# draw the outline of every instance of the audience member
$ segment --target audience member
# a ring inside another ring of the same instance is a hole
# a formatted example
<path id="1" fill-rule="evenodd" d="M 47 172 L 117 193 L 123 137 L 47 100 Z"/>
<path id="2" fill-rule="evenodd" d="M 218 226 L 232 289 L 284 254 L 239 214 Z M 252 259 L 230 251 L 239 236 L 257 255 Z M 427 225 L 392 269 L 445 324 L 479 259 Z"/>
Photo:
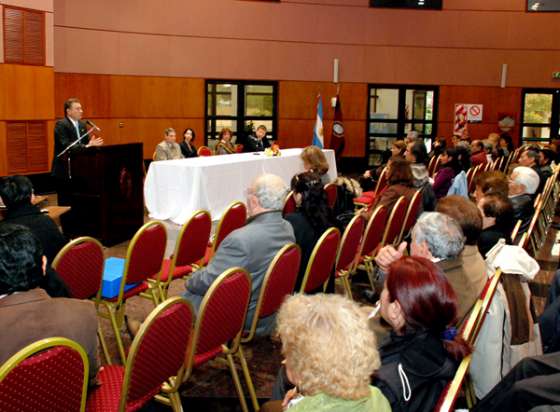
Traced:
<path id="1" fill-rule="evenodd" d="M 453 148 L 447 148 L 441 155 L 441 166 L 436 175 L 434 181 L 433 188 L 436 198 L 439 199 L 446 196 L 451 186 L 456 175 L 462 171 L 459 159 L 459 155 L 457 149 Z"/>
<path id="2" fill-rule="evenodd" d="M 232 131 L 228 128 L 223 128 L 220 132 L 219 136 L 219 140 L 215 148 L 216 155 L 220 155 L 231 154 L 235 153 L 235 146 L 231 143 L 232 135 Z"/>
<path id="3" fill-rule="evenodd" d="M 254 315 L 258 298 L 264 277 L 269 265 L 278 251 L 287 244 L 295 241 L 294 233 L 290 224 L 282 218 L 281 213 L 288 188 L 280 177 L 271 174 L 261 176 L 254 180 L 247 192 L 247 205 L 250 218 L 245 226 L 232 232 L 222 241 L 213 257 L 207 266 L 193 273 L 186 282 L 186 292 L 182 295 L 192 303 L 197 312 L 205 294 L 216 278 L 226 270 L 233 267 L 241 267 L 246 269 L 252 277 L 252 293 L 245 325 L 250 325 Z M 258 322 L 257 335 L 263 335 L 270 334 L 274 326 L 275 315 L 272 315 Z"/>
<path id="4" fill-rule="evenodd" d="M 464 197 L 455 195 L 445 197 L 439 201 L 435 211 L 445 214 L 455 220 L 459 225 L 465 237 L 465 245 L 459 257 L 466 276 L 449 279 L 457 295 L 459 304 L 459 312 L 464 315 L 469 311 L 471 306 L 480 295 L 487 281 L 486 266 L 483 258 L 478 249 L 478 243 L 482 229 L 482 216 L 476 204 Z"/>
<path id="5" fill-rule="evenodd" d="M 305 147 L 300 155 L 303 162 L 304 171 L 317 173 L 321 177 L 321 181 L 324 186 L 331 181 L 328 174 L 329 166 L 325 156 L 322 150 L 318 147 L 313 145 Z"/>
<path id="6" fill-rule="evenodd" d="M 505 239 L 507 244 L 511 244 L 511 234 L 514 226 L 512 205 L 508 198 L 498 194 L 490 193 L 481 197 L 477 204 L 482 214 L 482 231 L 478 240 L 478 248 L 483 258 L 489 252 L 500 239 Z"/>
<path id="7" fill-rule="evenodd" d="M 499 145 L 499 154 L 503 156 L 508 156 L 515 150 L 511 136 L 507 134 L 503 134 L 500 136 Z"/>
<path id="8" fill-rule="evenodd" d="M 471 145 L 471 163 L 473 167 L 483 164 L 487 164 L 487 158 L 485 148 L 482 142 L 478 140 L 474 140 Z"/>
<path id="9" fill-rule="evenodd" d="M 457 300 L 455 292 L 441 270 L 427 258 L 413 256 L 399 258 L 390 265 L 380 301 L 380 313 L 384 320 L 388 322 L 392 329 L 389 341 L 380 347 L 381 367 L 375 374 L 372 381 L 373 385 L 379 387 L 390 403 L 393 411 L 428 411 L 433 410 L 444 387 L 454 375 L 460 360 L 470 352 L 468 345 L 458 336 L 454 326 L 457 322 Z"/>
<path id="10" fill-rule="evenodd" d="M 475 177 L 475 188 L 474 197 L 477 203 L 478 203 L 483 196 L 487 194 L 495 194 L 508 198 L 509 188 L 508 177 L 503 173 L 499 171 L 486 171 L 479 174 Z"/>
<path id="11" fill-rule="evenodd" d="M 528 228 L 534 213 L 533 199 L 532 196 L 537 190 L 540 180 L 538 175 L 531 167 L 518 166 L 513 171 L 510 177 L 509 184 L 509 198 L 511 202 L 513 210 L 514 221 L 521 220 L 522 222 L 519 233 L 524 233 Z"/>
<path id="12" fill-rule="evenodd" d="M 367 170 L 362 175 L 359 180 L 360 185 L 363 191 L 373 191 L 375 187 L 377 181 L 384 168 L 386 167 L 390 158 L 399 157 L 403 157 L 406 150 L 406 145 L 403 140 L 395 140 L 392 144 L 390 152 L 391 157 L 388 159 L 384 159 L 381 165 L 375 169 Z"/>
<path id="13" fill-rule="evenodd" d="M 368 327 L 367 316 L 356 303 L 339 295 L 328 295 L 320 294 L 311 296 L 299 294 L 287 298 L 278 313 L 278 330 L 284 357 L 285 372 L 288 379 L 295 387 L 286 393 L 282 406 L 294 412 L 314 412 L 341 411 L 364 412 L 376 411 L 389 412 L 391 408 L 385 397 L 378 388 L 369 385 L 371 376 L 380 364 L 375 337 Z M 263 412 L 283 411 L 277 402 L 273 407 L 272 402 L 263 407 Z"/>
<path id="14" fill-rule="evenodd" d="M 538 147 L 530 146 L 523 150 L 520 156 L 518 161 L 520 166 L 530 167 L 537 171 L 539 164 L 538 165 L 540 155 Z"/>
<path id="15" fill-rule="evenodd" d="M 192 143 L 195 139 L 195 133 L 193 129 L 188 128 L 183 131 L 183 140 L 180 144 L 181 152 L 184 158 L 197 157 L 197 150 L 193 143 Z"/>
<path id="16" fill-rule="evenodd" d="M 263 125 L 259 125 L 256 130 L 255 135 L 248 136 L 244 145 L 244 152 L 262 152 L 267 148 L 271 146 L 266 136 L 267 132 L 267 128 Z"/>
<path id="17" fill-rule="evenodd" d="M 477 289 L 473 284 L 473 280 L 479 279 L 480 274 L 478 270 L 474 271 L 464 263 L 460 255 L 464 248 L 465 238 L 459 225 L 453 218 L 438 212 L 428 212 L 421 215 L 413 228 L 410 249 L 411 256 L 425 257 L 435 262 L 443 271 L 452 287 L 458 295 L 458 320 L 463 319 L 479 296 Z M 402 257 L 407 244 L 403 241 L 396 250 L 392 245 L 381 248 L 375 259 L 380 272 L 380 278 L 383 278 L 389 267 L 392 263 Z"/>
<path id="18" fill-rule="evenodd" d="M 326 193 L 324 189 L 318 174 L 311 172 L 305 172 L 296 175 L 292 178 L 291 187 L 297 207 L 296 212 L 286 215 L 284 219 L 291 223 L 295 236 L 296 242 L 300 247 L 302 252 L 302 256 L 299 274 L 295 290 L 299 290 L 302 282 L 310 255 L 317 241 L 327 228 L 334 225 L 331 209 L 328 206 Z"/>
<path id="19" fill-rule="evenodd" d="M 387 179 L 387 185 L 375 199 L 374 203 L 367 209 L 370 214 L 379 206 L 384 206 L 390 212 L 394 205 L 401 196 L 405 196 L 405 197 L 409 203 L 417 190 L 414 186 L 414 181 L 411 169 L 410 164 L 407 160 L 397 157 L 391 159 L 388 164 Z"/>
<path id="20" fill-rule="evenodd" d="M 43 253 L 40 241 L 25 226 L 3 223 L 0 227 L 0 331 L 0 364 L 28 345 L 42 339 L 52 337 L 66 337 L 79 343 L 85 350 L 89 357 L 90 383 L 96 375 L 99 366 L 97 347 L 97 317 L 94 302 L 63 298 L 50 298 L 44 290 L 38 288 L 46 271 L 46 258 Z"/>
<path id="21" fill-rule="evenodd" d="M 422 202 L 422 211 L 431 211 L 435 210 L 436 199 L 428 173 L 426 166 L 428 159 L 428 157 L 425 145 L 422 141 L 417 140 L 408 144 L 405 154 L 405 158 L 411 163 L 411 168 L 414 179 L 414 187 L 422 190 L 423 201 Z"/>
<path id="22" fill-rule="evenodd" d="M 483 412 L 503 411 L 516 412 L 535 411 L 537 406 L 560 405 L 560 394 L 558 388 L 560 388 L 560 352 L 524 358 L 482 399 L 478 402 L 472 410 Z M 550 407 L 546 409 L 541 411 L 559 411 Z"/>
<path id="23" fill-rule="evenodd" d="M 180 146 L 176 142 L 176 131 L 172 128 L 166 128 L 164 131 L 164 140 L 157 145 L 154 158 L 155 161 L 165 160 L 169 160 L 182 159 L 183 157 Z"/>
<path id="24" fill-rule="evenodd" d="M 546 148 L 540 150 L 539 155 L 538 168 L 538 172 L 540 180 L 539 188 L 537 189 L 537 193 L 541 193 L 543 190 L 547 180 L 553 173 L 552 167 L 552 163 L 555 157 L 555 153 L 550 149 Z"/>
<path id="25" fill-rule="evenodd" d="M 11 176 L 3 179 L 0 183 L 0 195 L 7 209 L 7 211 L 3 221 L 0 221 L 0 226 L 10 224 L 19 224 L 25 226 L 31 230 L 41 243 L 43 252 L 47 259 L 47 272 L 46 276 L 41 278 L 40 286 L 45 289 L 50 296 L 55 297 L 68 297 L 68 292 L 66 286 L 50 266 L 58 253 L 66 243 L 67 241 L 57 226 L 51 218 L 40 210 L 39 207 L 33 204 L 34 193 L 31 181 L 26 176 Z"/>
<path id="26" fill-rule="evenodd" d="M 415 142 L 419 139 L 419 135 L 418 131 L 414 130 L 409 130 L 404 140 L 407 145 L 410 143 L 414 143 Z"/>
<path id="27" fill-rule="evenodd" d="M 439 156 L 440 155 L 447 149 L 447 141 L 445 137 L 439 137 L 435 139 L 431 153 L 429 155 L 430 158 Z"/>

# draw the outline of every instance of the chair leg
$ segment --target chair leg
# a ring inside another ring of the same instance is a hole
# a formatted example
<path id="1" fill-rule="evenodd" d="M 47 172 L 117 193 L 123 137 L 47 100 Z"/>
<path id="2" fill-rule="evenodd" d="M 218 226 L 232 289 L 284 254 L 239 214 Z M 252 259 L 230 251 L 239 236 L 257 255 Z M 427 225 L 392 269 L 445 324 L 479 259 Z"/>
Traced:
<path id="1" fill-rule="evenodd" d="M 374 270 L 373 263 L 369 260 L 364 263 L 364 264 L 370 285 L 372 289 L 372 291 L 375 291 L 374 276 Z"/>
<path id="2" fill-rule="evenodd" d="M 342 275 L 342 281 L 348 298 L 352 300 L 353 300 L 353 296 L 352 294 L 350 281 L 348 275 L 344 275 L 343 277 Z"/>
<path id="3" fill-rule="evenodd" d="M 170 394 L 171 406 L 172 410 L 175 412 L 183 412 L 183 409 L 179 393 L 177 392 L 173 392 L 175 393 Z"/>
<path id="4" fill-rule="evenodd" d="M 260 407 L 257 398 L 256 393 L 252 379 L 250 373 L 241 345 L 239 345 L 238 355 L 247 386 L 249 390 L 250 397 L 253 404 L 254 411 L 259 411 Z"/>
<path id="5" fill-rule="evenodd" d="M 103 333 L 100 326 L 99 325 L 97 332 L 101 348 L 102 348 L 103 353 L 105 360 L 108 365 L 111 365 L 112 363 L 111 357 L 109 353 L 107 345 L 104 338 Z"/>
<path id="6" fill-rule="evenodd" d="M 229 352 L 226 356 L 227 360 L 232 376 L 239 398 L 241 406 L 243 412 L 248 412 L 248 407 L 246 401 L 241 384 L 232 356 Z"/>
<path id="7" fill-rule="evenodd" d="M 118 349 L 122 364 L 125 365 L 126 363 L 126 357 L 122 340 L 121 333 L 121 328 L 124 322 L 124 305 L 119 309 L 115 310 L 113 307 L 109 308 L 109 313 L 111 322 L 115 336 L 116 341 Z"/>

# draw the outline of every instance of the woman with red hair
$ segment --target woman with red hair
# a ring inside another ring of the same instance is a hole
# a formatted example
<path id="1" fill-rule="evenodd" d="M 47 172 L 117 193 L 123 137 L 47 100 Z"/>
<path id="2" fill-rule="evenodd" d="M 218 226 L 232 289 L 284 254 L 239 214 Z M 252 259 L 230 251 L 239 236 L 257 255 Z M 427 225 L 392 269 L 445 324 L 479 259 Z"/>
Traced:
<path id="1" fill-rule="evenodd" d="M 425 258 L 411 256 L 402 258 L 394 262 L 389 268 L 380 302 L 380 311 L 383 318 L 392 327 L 390 340 L 379 348 L 382 366 L 374 376 L 373 385 L 379 387 L 389 401 L 393 411 L 426 411 L 434 408 L 443 388 L 453 377 L 461 359 L 470 352 L 469 346 L 457 335 L 457 331 L 452 327 L 457 321 L 457 300 L 456 295 L 442 271 L 433 263 Z"/>

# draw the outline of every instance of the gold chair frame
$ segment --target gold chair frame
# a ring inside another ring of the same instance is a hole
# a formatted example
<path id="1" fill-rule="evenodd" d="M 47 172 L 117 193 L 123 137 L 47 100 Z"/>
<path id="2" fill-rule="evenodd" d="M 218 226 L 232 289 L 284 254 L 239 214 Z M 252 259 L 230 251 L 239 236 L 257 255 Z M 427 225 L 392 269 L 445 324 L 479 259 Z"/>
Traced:
<path id="1" fill-rule="evenodd" d="M 237 200 L 230 203 L 223 214 L 218 223 L 212 243 L 211 251 L 209 257 L 210 260 L 215 253 L 219 245 L 215 244 L 222 229 L 223 222 L 225 217 L 229 212 L 233 208 L 238 205 L 242 205 L 245 209 L 247 212 L 247 208 L 246 205 L 241 201 Z M 246 225 L 246 220 L 245 223 Z"/>
<path id="2" fill-rule="evenodd" d="M 335 274 L 335 280 L 338 279 L 342 282 L 345 292 L 348 298 L 353 299 L 351 287 L 350 278 L 351 274 L 355 272 L 358 260 L 358 256 L 359 255 L 355 254 L 354 259 L 349 268 L 344 270 L 337 271 Z M 348 224 L 345 230 L 339 243 L 338 248 L 337 255 L 335 261 L 335 270 L 336 270 L 341 254 L 343 245 L 345 244 L 346 240 L 349 235 L 350 230 L 357 221 L 364 218 L 360 214 L 356 214 L 351 220 Z M 360 249 L 361 243 L 363 239 L 363 226 L 362 228 L 362 237 L 358 245 L 358 252 Z"/>
<path id="3" fill-rule="evenodd" d="M 307 264 L 304 276 L 300 288 L 299 293 L 305 293 L 305 288 L 307 284 L 309 275 L 314 261 L 316 258 L 318 251 L 322 245 L 330 235 L 334 232 L 338 232 L 338 238 L 337 251 L 340 244 L 340 231 L 336 228 L 332 227 L 327 229 L 323 234 L 318 240 L 313 249 Z M 328 277 L 323 286 L 323 290 L 325 292 L 328 281 Z M 333 265 L 336 266 L 336 258 Z"/>
<path id="4" fill-rule="evenodd" d="M 406 201 L 406 200 L 405 196 L 400 196 L 393 206 L 390 214 L 389 215 L 383 236 L 381 244 L 383 245 L 387 245 L 387 239 L 391 225 L 398 207 L 401 203 Z M 398 233 L 395 238 L 392 242 L 393 245 L 398 241 L 399 235 Z M 402 232 L 402 227 L 401 230 Z"/>

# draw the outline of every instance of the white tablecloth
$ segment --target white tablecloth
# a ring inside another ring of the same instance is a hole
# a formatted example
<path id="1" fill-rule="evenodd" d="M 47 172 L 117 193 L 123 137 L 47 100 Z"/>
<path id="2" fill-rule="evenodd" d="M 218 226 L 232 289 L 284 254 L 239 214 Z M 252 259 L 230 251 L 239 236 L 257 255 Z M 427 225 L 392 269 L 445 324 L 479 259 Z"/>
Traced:
<path id="1" fill-rule="evenodd" d="M 303 164 L 299 156 L 303 149 L 283 149 L 281 157 L 268 157 L 263 154 L 246 153 L 151 162 L 145 181 L 144 190 L 145 202 L 151 218 L 162 220 L 170 220 L 178 224 L 184 224 L 195 210 L 204 209 L 210 211 L 213 220 L 218 220 L 229 204 L 236 200 L 246 201 L 245 191 L 256 177 L 265 173 L 275 174 L 283 178 L 288 186 L 293 175 L 303 171 Z M 334 150 L 324 150 L 329 166 L 329 179 L 335 181 L 337 174 Z"/>

